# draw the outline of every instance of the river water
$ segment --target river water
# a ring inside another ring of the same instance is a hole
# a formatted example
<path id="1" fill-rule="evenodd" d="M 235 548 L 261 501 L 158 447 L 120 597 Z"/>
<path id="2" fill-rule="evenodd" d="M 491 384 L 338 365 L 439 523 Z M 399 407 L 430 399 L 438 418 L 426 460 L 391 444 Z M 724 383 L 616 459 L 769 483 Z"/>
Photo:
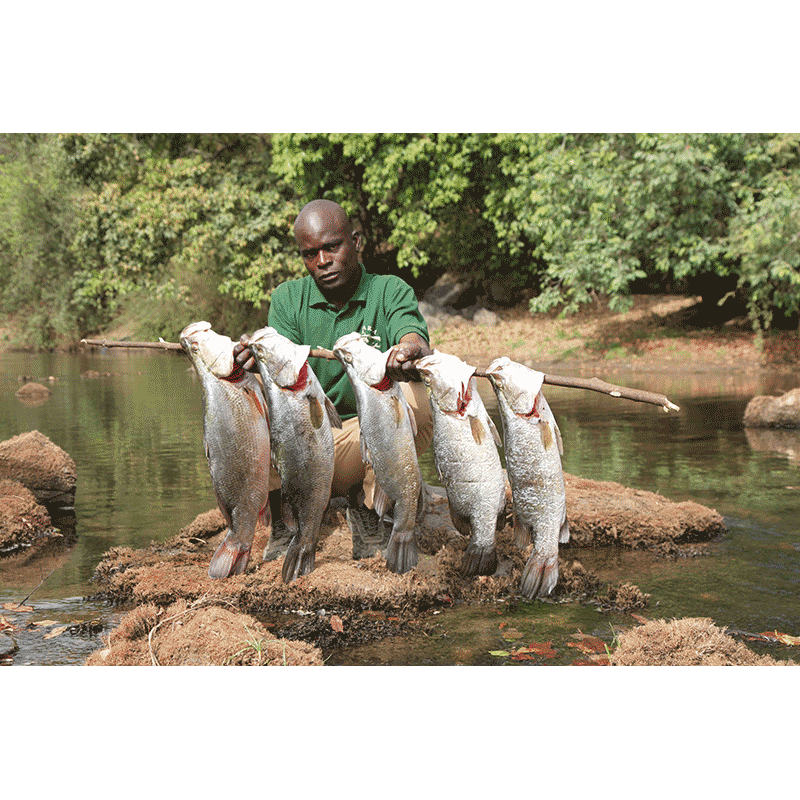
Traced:
<path id="1" fill-rule="evenodd" d="M 665 393 L 682 411 L 666 414 L 655 406 L 614 399 L 593 392 L 550 387 L 546 394 L 564 436 L 564 471 L 656 492 L 676 501 L 693 500 L 716 509 L 724 516 L 729 532 L 709 547 L 709 557 L 660 560 L 646 554 L 611 550 L 564 550 L 607 581 L 633 583 L 652 596 L 647 617 L 709 616 L 718 625 L 751 632 L 773 631 L 800 636 L 800 432 L 755 432 L 743 430 L 741 422 L 746 402 L 755 394 L 777 394 L 799 385 L 790 371 L 644 372 L 609 363 L 598 376 L 624 386 Z M 20 601 L 43 580 L 27 602 L 35 610 L 13 616 L 17 624 L 47 621 L 72 627 L 55 637 L 44 638 L 54 624 L 20 632 L 14 665 L 77 665 L 102 644 L 100 635 L 114 626 L 120 614 L 103 603 L 83 600 L 95 591 L 90 579 L 103 553 L 113 546 L 142 547 L 171 537 L 200 513 L 216 506 L 202 446 L 201 389 L 185 356 L 163 351 L 89 349 L 76 354 L 0 353 L 0 440 L 38 429 L 74 458 L 78 474 L 75 513 L 76 544 L 60 555 L 34 560 L 23 568 L 11 570 L 0 559 L 0 604 Z M 497 664 L 489 653 L 503 644 L 497 608 L 467 607 L 444 611 L 436 618 L 441 635 L 393 639 L 330 658 L 329 664 Z M 527 634 L 535 629 L 537 639 L 564 625 L 607 638 L 617 618 L 571 604 L 521 604 L 503 618 Z M 30 408 L 14 397 L 23 375 L 52 387 L 52 396 L 44 404 Z M 796 658 L 796 648 L 773 645 L 753 648 L 780 658 Z M 421 463 L 427 481 L 437 483 L 430 453 Z M 479 381 L 482 396 L 495 414 L 493 394 L 484 381 Z M 89 369 L 105 374 L 97 378 L 80 377 Z"/>

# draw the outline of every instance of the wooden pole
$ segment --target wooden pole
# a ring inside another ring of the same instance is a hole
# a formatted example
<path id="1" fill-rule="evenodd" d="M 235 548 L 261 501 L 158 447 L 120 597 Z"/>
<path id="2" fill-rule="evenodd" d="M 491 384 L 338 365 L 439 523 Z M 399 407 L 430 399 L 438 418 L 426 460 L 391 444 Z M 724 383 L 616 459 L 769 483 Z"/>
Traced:
<path id="1" fill-rule="evenodd" d="M 563 376 L 544 374 L 543 384 L 589 390 L 605 394 L 611 397 L 647 403 L 659 406 L 666 412 L 681 410 L 673 403 L 664 395 L 610 384 L 596 377 L 590 378 L 567 377 Z M 81 344 L 102 347 L 145 348 L 184 351 L 179 343 L 160 342 L 136 342 L 82 339 Z M 312 348 L 309 356 L 331 360 L 335 359 L 333 351 L 322 348 Z M 475 372 L 476 377 L 488 378 L 486 371 L 479 369 Z"/>

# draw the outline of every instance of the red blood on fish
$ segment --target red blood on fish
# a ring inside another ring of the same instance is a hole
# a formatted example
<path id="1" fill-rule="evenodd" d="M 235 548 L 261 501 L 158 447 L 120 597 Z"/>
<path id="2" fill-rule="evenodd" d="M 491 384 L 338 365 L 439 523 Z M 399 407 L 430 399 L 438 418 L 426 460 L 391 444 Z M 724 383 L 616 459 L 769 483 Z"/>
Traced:
<path id="1" fill-rule="evenodd" d="M 234 361 L 234 366 L 230 374 L 222 379 L 232 383 L 236 383 L 244 379 L 245 373 L 244 369 L 238 364 Z"/>
<path id="2" fill-rule="evenodd" d="M 371 387 L 379 391 L 386 391 L 392 388 L 394 382 L 386 376 L 384 376 L 383 380 L 376 384 L 372 384 Z"/>
<path id="3" fill-rule="evenodd" d="M 308 381 L 308 363 L 306 360 L 299 372 L 297 382 L 292 386 L 286 389 L 290 391 L 297 392 L 305 389 Z"/>

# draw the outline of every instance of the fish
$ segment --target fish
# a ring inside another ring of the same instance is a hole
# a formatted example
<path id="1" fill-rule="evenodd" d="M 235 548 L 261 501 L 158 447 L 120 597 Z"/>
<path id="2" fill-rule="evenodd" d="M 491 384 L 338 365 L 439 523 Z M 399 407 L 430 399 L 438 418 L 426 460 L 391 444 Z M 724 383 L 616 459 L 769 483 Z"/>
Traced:
<path id="1" fill-rule="evenodd" d="M 542 391 L 544 375 L 504 356 L 494 360 L 485 371 L 497 397 L 503 433 L 506 466 L 512 491 L 516 545 L 523 549 L 533 541 L 533 549 L 524 567 L 520 587 L 521 594 L 530 599 L 551 595 L 558 581 L 558 547 L 569 540 L 569 526 L 566 513 L 565 487 L 562 466 L 563 442 L 560 430 Z"/>
<path id="2" fill-rule="evenodd" d="M 497 570 L 496 530 L 504 511 L 506 484 L 497 447 L 500 437 L 478 393 L 473 367 L 454 356 L 434 350 L 433 354 L 418 360 L 415 365 L 427 389 L 432 410 L 434 463 L 445 487 L 453 523 L 459 532 L 471 538 L 461 563 L 461 571 L 464 576 L 493 574 Z"/>
<path id="3" fill-rule="evenodd" d="M 418 562 L 416 527 L 425 510 L 424 486 L 415 449 L 416 421 L 400 385 L 386 377 L 386 367 L 389 354 L 369 345 L 363 335 L 352 333 L 339 338 L 333 347 L 333 353 L 342 364 L 354 390 L 360 429 L 361 460 L 372 466 L 375 476 L 374 509 L 380 520 L 393 508 L 392 532 L 387 545 L 385 556 L 388 570 L 396 574 L 402 574 L 411 570 Z"/>
<path id="4" fill-rule="evenodd" d="M 233 340 L 228 337 L 215 333 L 208 322 L 200 321 L 186 326 L 180 335 L 180 344 L 189 357 L 200 380 L 203 393 L 203 415 L 204 447 L 219 508 L 227 525 L 225 537 L 211 559 L 208 573 L 211 578 L 222 579 L 244 572 L 249 562 L 256 525 L 259 518 L 267 526 L 270 522 L 268 487 L 271 453 L 267 403 L 256 375 L 246 372 L 233 361 Z"/>
<path id="5" fill-rule="evenodd" d="M 341 420 L 333 404 L 325 394 L 313 370 L 308 364 L 309 346 L 296 344 L 270 326 L 255 331 L 247 340 L 263 382 L 269 413 L 273 463 L 281 477 L 282 514 L 285 523 L 292 536 L 282 567 L 282 580 L 288 584 L 315 568 L 315 553 L 323 514 L 330 500 L 334 469 L 334 445 L 332 427 L 341 428 Z"/>

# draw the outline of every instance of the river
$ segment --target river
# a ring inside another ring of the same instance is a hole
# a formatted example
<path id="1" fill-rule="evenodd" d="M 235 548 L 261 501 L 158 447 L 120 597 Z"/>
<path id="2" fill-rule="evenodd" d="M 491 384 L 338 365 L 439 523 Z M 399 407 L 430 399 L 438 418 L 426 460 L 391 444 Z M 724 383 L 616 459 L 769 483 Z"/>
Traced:
<path id="1" fill-rule="evenodd" d="M 774 630 L 800 636 L 800 432 L 747 432 L 740 425 L 746 403 L 755 394 L 777 394 L 799 385 L 791 371 L 649 372 L 623 368 L 610 361 L 598 376 L 625 386 L 665 393 L 682 411 L 666 414 L 655 406 L 614 399 L 593 392 L 552 387 L 546 391 L 563 436 L 565 472 L 656 492 L 676 501 L 695 500 L 722 513 L 729 532 L 709 548 L 709 557 L 660 560 L 646 554 L 613 550 L 565 551 L 611 582 L 630 581 L 652 596 L 649 617 L 703 616 L 734 629 L 757 632 Z M 120 616 L 104 603 L 84 600 L 93 593 L 92 574 L 103 553 L 113 546 L 141 547 L 170 537 L 215 503 L 202 445 L 201 389 L 187 359 L 179 352 L 91 349 L 71 354 L 0 353 L 0 441 L 30 430 L 39 430 L 74 458 L 78 474 L 75 513 L 76 543 L 65 552 L 10 570 L 0 559 L 0 604 L 20 601 L 40 583 L 27 602 L 35 609 L 14 619 L 23 625 L 48 620 L 70 628 L 56 637 L 45 638 L 48 625 L 22 632 L 13 665 L 80 665 Z M 498 637 L 495 611 L 462 607 L 438 615 L 444 636 L 406 642 L 402 637 L 333 658 L 329 663 L 390 664 L 491 664 Z M 42 405 L 29 407 L 14 397 L 23 375 L 52 387 L 52 397 Z M 610 624 L 594 610 L 569 607 L 553 620 L 595 629 Z M 553 609 L 542 604 L 522 604 L 515 613 L 522 624 Z M 759 647 L 777 658 L 797 658 L 791 647 Z M 426 480 L 437 484 L 430 453 L 421 460 Z M 496 417 L 493 394 L 481 380 L 481 394 Z M 101 377 L 82 377 L 89 369 L 101 373 Z"/>

